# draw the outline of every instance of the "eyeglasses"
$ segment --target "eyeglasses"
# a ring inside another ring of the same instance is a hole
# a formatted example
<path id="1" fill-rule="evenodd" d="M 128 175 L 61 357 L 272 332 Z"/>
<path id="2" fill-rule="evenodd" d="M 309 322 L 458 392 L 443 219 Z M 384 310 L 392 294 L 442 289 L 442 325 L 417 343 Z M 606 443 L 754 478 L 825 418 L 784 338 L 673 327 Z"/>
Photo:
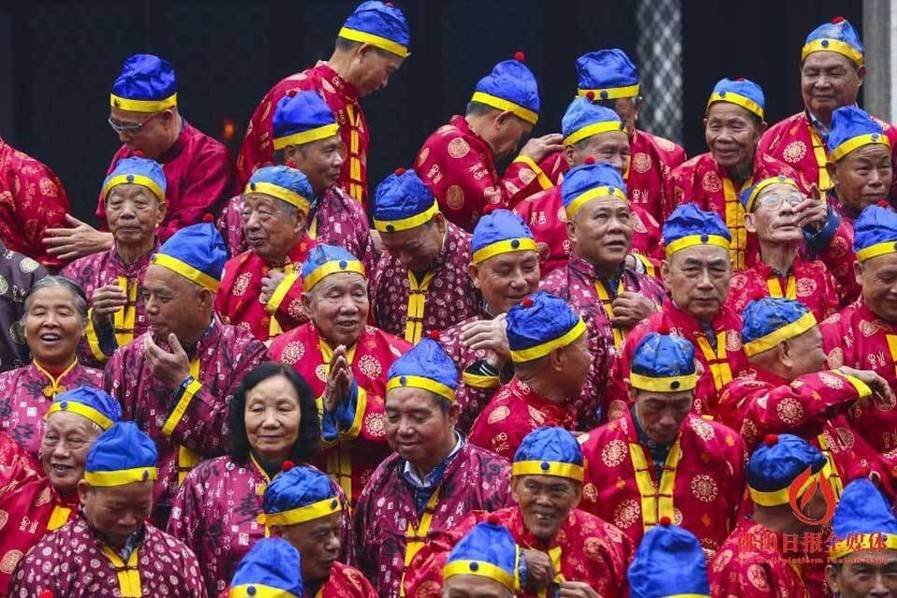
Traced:
<path id="1" fill-rule="evenodd" d="M 789 193 L 772 193 L 764 195 L 757 200 L 757 207 L 771 208 L 772 209 L 780 207 L 783 203 L 787 202 L 792 207 L 800 204 L 805 199 L 800 193 L 794 192 Z"/>
<path id="2" fill-rule="evenodd" d="M 116 120 L 110 115 L 108 122 L 111 128 L 118 134 L 125 133 L 132 134 L 136 134 L 141 130 L 144 125 L 161 114 L 164 114 L 164 111 L 153 114 L 141 121 L 137 122 L 124 123 Z"/>

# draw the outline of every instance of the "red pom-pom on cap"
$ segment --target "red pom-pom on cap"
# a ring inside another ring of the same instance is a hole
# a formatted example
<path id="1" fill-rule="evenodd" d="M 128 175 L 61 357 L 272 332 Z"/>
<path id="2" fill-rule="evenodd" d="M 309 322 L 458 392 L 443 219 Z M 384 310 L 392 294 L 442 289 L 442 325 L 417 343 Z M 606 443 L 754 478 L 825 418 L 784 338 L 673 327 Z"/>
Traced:
<path id="1" fill-rule="evenodd" d="M 747 80 L 745 78 L 745 77 L 740 76 L 736 78 L 735 81 L 739 81 L 739 82 Z"/>
<path id="2" fill-rule="evenodd" d="M 133 151 L 133 156 L 136 157 L 140 158 L 144 158 L 145 156 L 144 152 L 138 149 Z"/>
<path id="3" fill-rule="evenodd" d="M 662 516 L 659 521 L 659 525 L 666 527 L 670 526 L 672 522 L 669 516 Z"/>
<path id="4" fill-rule="evenodd" d="M 493 525 L 501 525 L 501 521 L 498 515 L 494 513 L 490 513 L 487 517 L 485 521 L 487 523 Z"/>
<path id="5" fill-rule="evenodd" d="M 394 172 L 395 175 L 398 176 L 402 176 L 406 171 L 406 169 L 402 167 L 398 167 Z"/>
<path id="6" fill-rule="evenodd" d="M 392 8 L 394 6 L 392 2 L 386 1 L 388 2 L 384 2 L 384 6 Z"/>
<path id="7" fill-rule="evenodd" d="M 291 98 L 295 97 L 297 95 L 297 91 L 296 89 L 292 89 L 287 92 L 287 96 Z"/>
<path id="8" fill-rule="evenodd" d="M 887 209 L 891 207 L 888 201 L 884 199 L 878 201 L 876 205 L 880 206 L 879 207 Z"/>
<path id="9" fill-rule="evenodd" d="M 291 460 L 286 460 L 282 463 L 281 467 L 281 471 L 284 472 L 290 471 L 294 466 L 295 468 L 295 463 Z"/>
<path id="10" fill-rule="evenodd" d="M 594 101 L 595 97 L 595 93 L 592 91 L 588 91 L 585 95 L 586 98 L 590 101 Z"/>
<path id="11" fill-rule="evenodd" d="M 214 215 L 210 213 L 205 213 L 204 215 L 203 213 L 202 221 L 208 223 L 210 223 L 214 222 Z"/>
<path id="12" fill-rule="evenodd" d="M 670 329 L 668 325 L 662 324 L 657 330 L 658 333 L 662 335 L 669 335 L 670 333 Z"/>
<path id="13" fill-rule="evenodd" d="M 483 208 L 484 215 L 492 213 L 494 211 L 499 208 L 499 204 L 488 204 Z"/>
<path id="14" fill-rule="evenodd" d="M 441 339 L 441 332 L 438 330 L 432 330 L 427 333 L 427 337 L 435 341 L 440 341 Z"/>
<path id="15" fill-rule="evenodd" d="M 524 52 L 518 50 L 518 51 L 515 52 L 513 56 L 516 61 L 521 62 L 525 62 L 526 58 Z"/>
<path id="16" fill-rule="evenodd" d="M 846 19 L 842 16 L 837 16 L 832 19 L 832 23 L 835 24 L 839 24 L 846 21 Z"/>
<path id="17" fill-rule="evenodd" d="M 52 591 L 48 589 L 45 589 L 40 593 L 39 598 L 54 598 L 54 595 Z"/>
<path id="18" fill-rule="evenodd" d="M 767 446 L 774 446 L 778 441 L 778 434 L 767 434 L 764 439 L 764 444 Z"/>
<path id="19" fill-rule="evenodd" d="M 520 303 L 520 305 L 524 308 L 528 308 L 533 307 L 534 303 L 531 297 L 525 297 Z"/>
<path id="20" fill-rule="evenodd" d="M 590 165 L 595 164 L 595 158 L 592 156 L 587 156 L 584 160 L 584 164 Z"/>

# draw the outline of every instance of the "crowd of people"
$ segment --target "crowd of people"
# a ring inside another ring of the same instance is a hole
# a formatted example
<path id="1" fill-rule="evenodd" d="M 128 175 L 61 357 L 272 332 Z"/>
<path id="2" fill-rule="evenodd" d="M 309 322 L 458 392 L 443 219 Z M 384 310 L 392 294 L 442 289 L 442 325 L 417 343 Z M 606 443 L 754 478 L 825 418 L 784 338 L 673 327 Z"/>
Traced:
<path id="1" fill-rule="evenodd" d="M 234 168 L 222 144 L 190 125 L 178 111 L 178 84 L 170 62 L 148 53 L 127 57 L 111 87 L 109 123 L 122 142 L 99 189 L 96 228 L 73 217 L 61 182 L 46 165 L 0 142 L 0 596 L 73 598 L 82 596 L 492 598 L 897 596 L 897 210 L 897 130 L 856 106 L 865 71 L 865 50 L 853 25 L 839 17 L 812 30 L 801 48 L 802 111 L 767 128 L 763 90 L 748 79 L 722 79 L 711 89 L 703 116 L 708 152 L 687 159 L 682 147 L 638 128 L 642 102 L 637 68 L 621 49 L 597 50 L 576 60 L 576 90 L 556 133 L 526 140 L 540 116 L 537 80 L 519 52 L 479 80 L 465 109 L 427 138 L 413 161 L 368 190 L 369 133 L 360 99 L 385 87 L 409 56 L 410 30 L 402 11 L 388 2 L 367 0 L 345 20 L 330 58 L 275 84 L 252 115 Z M 501 175 L 495 163 L 513 157 Z"/>

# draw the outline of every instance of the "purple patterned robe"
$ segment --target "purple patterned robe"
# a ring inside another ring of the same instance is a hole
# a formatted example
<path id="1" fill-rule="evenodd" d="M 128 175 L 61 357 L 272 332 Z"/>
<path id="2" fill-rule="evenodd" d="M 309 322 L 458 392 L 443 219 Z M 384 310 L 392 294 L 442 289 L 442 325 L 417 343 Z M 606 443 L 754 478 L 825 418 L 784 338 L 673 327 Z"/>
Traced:
<path id="1" fill-rule="evenodd" d="M 144 357 L 144 335 L 117 351 L 105 368 L 104 388 L 121 402 L 124 420 L 133 420 L 155 441 L 159 454 L 159 476 L 154 489 L 155 520 L 163 524 L 172 501 L 187 471 L 197 464 L 200 458 L 221 454 L 228 438 L 226 427 L 228 401 L 245 375 L 268 356 L 267 348 L 244 329 L 222 324 L 216 317 L 191 354 L 193 370 L 198 362 L 198 372 L 192 374 L 201 385 L 198 389 L 182 388 L 172 393 L 157 383 L 150 373 Z"/>
<path id="2" fill-rule="evenodd" d="M 124 596 L 164 596 L 168 598 L 203 598 L 207 596 L 196 557 L 182 542 L 149 524 L 145 524 L 143 540 L 126 563 L 94 534 L 82 514 L 58 530 L 46 536 L 28 552 L 19 564 L 14 575 L 10 596 L 17 598 L 36 598 L 48 589 L 55 598 L 86 598 Z M 139 577 L 139 594 L 132 584 L 130 593 L 122 590 L 120 579 Z M 136 575 L 128 574 L 136 569 Z"/>
<path id="3" fill-rule="evenodd" d="M 20 321 L 24 313 L 24 299 L 35 282 L 47 275 L 47 270 L 36 261 L 20 253 L 10 250 L 0 241 L 0 372 L 6 371 L 21 367 L 30 361 L 30 353 L 25 341 Z"/>
<path id="4" fill-rule="evenodd" d="M 356 564 L 382 596 L 397 596 L 402 578 L 407 544 L 406 535 L 409 522 L 419 525 L 411 490 L 402 473 L 405 463 L 397 454 L 393 454 L 379 466 L 365 487 L 357 504 L 354 519 Z M 506 460 L 465 440 L 464 445 L 449 461 L 445 468 L 427 537 L 449 530 L 473 510 L 493 511 L 506 506 L 510 500 L 510 466 Z"/>
<path id="5" fill-rule="evenodd" d="M 60 393 L 83 385 L 102 386 L 102 371 L 86 367 L 76 362 L 74 366 L 55 380 L 44 370 L 33 363 L 26 366 L 0 374 L 0 430 L 8 433 L 18 444 L 35 457 L 38 455 L 45 427 L 44 417 L 54 397 Z"/>

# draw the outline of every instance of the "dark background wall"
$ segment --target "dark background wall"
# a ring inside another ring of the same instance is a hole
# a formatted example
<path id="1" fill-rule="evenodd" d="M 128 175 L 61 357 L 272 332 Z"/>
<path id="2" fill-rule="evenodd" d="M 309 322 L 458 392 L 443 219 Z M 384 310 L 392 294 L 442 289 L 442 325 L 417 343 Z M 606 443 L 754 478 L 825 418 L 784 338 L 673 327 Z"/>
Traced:
<path id="1" fill-rule="evenodd" d="M 107 124 L 109 87 L 123 59 L 134 52 L 154 52 L 172 61 L 178 74 L 180 107 L 185 117 L 202 130 L 225 141 L 235 154 L 249 115 L 269 87 L 279 79 L 329 57 L 335 33 L 357 2 L 346 0 L 101 0 L 67 1 L 35 0 L 0 9 L 0 132 L 6 140 L 50 165 L 64 181 L 77 216 L 91 214 L 108 161 L 119 143 Z M 536 134 L 554 131 L 576 87 L 574 60 L 586 50 L 620 46 L 634 57 L 636 42 L 634 3 L 599 0 L 398 0 L 412 27 L 412 55 L 386 90 L 364 100 L 373 136 L 369 177 L 372 186 L 395 167 L 408 166 L 426 135 L 464 107 L 474 83 L 497 62 L 522 49 L 540 82 L 543 112 Z M 706 99 L 714 82 L 724 76 L 743 76 L 757 80 L 766 90 L 769 122 L 799 110 L 798 63 L 802 39 L 818 23 L 840 13 L 861 29 L 862 0 L 733 0 L 721 2 L 683 0 L 685 129 L 685 143 L 690 155 L 704 150 L 700 121 Z M 234 136 L 226 137 L 227 123 L 233 123 Z"/>

